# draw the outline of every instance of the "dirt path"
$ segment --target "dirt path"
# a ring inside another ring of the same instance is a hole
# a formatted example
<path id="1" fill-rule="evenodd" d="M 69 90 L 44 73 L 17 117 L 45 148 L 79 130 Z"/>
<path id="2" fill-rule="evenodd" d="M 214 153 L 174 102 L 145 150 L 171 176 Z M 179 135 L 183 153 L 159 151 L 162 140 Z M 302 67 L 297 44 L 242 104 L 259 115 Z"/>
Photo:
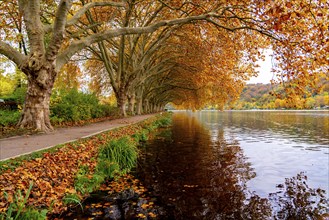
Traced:
<path id="1" fill-rule="evenodd" d="M 105 131 L 120 127 L 126 126 L 132 124 L 142 121 L 155 115 L 154 113 L 149 115 L 143 115 L 101 122 L 83 126 L 66 128 L 60 128 L 55 131 L 51 133 L 45 134 L 40 134 L 28 136 L 28 135 L 14 137 L 2 139 L 0 141 L 0 161 L 31 153 L 40 150 L 49 148 L 56 145 L 74 141 L 101 133 Z"/>

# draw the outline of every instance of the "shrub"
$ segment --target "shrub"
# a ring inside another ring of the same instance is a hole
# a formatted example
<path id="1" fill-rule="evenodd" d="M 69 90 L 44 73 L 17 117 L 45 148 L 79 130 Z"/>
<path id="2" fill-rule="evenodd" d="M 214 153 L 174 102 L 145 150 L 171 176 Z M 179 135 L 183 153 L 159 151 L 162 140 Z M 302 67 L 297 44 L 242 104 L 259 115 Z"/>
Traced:
<path id="1" fill-rule="evenodd" d="M 13 126 L 13 125 L 17 124 L 18 121 L 20 117 L 20 112 L 18 111 L 2 110 L 0 110 L 0 126 L 5 126 L 5 127 L 9 126 Z"/>
<path id="2" fill-rule="evenodd" d="M 89 94 L 81 92 L 75 89 L 67 91 L 63 90 L 56 92 L 56 90 L 51 98 L 51 110 L 52 114 L 51 116 L 53 122 L 74 121 L 88 120 L 94 118 L 109 116 L 114 113 L 114 108 L 110 106 L 102 105 L 99 102 L 98 98 L 93 94 Z"/>
<path id="3" fill-rule="evenodd" d="M 20 86 L 22 87 L 17 87 L 14 91 L 14 92 L 8 95 L 1 97 L 5 102 L 14 102 L 19 105 L 23 105 L 25 98 L 27 90 L 27 87 L 25 86 Z"/>
<path id="4" fill-rule="evenodd" d="M 23 105 L 24 103 L 27 90 L 27 87 L 25 86 L 20 87 L 16 88 L 12 95 L 10 95 L 10 98 L 16 101 L 19 105 Z"/>

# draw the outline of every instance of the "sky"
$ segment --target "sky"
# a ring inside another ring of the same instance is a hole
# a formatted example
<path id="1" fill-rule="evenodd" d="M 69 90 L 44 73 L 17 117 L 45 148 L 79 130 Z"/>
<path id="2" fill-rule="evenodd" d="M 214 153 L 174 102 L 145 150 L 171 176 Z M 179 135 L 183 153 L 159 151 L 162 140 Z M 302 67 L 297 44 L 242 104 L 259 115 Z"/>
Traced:
<path id="1" fill-rule="evenodd" d="M 248 84 L 253 83 L 261 83 L 265 84 L 270 83 L 270 81 L 273 77 L 273 73 L 271 73 L 272 64 L 271 59 L 271 50 L 266 50 L 265 53 L 265 61 L 262 61 L 260 60 L 256 62 L 260 65 L 260 67 L 256 69 L 260 72 L 259 73 L 257 77 L 253 77 L 248 81 L 247 82 Z"/>

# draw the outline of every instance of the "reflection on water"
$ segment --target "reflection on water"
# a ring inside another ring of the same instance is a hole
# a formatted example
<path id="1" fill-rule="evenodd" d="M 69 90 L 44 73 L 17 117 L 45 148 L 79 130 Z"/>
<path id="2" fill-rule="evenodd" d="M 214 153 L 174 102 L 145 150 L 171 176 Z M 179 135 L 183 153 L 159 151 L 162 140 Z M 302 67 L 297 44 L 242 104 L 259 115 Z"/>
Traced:
<path id="1" fill-rule="evenodd" d="M 279 219 L 318 219 L 322 216 L 323 217 L 328 217 L 328 202 L 325 196 L 325 191 L 322 189 L 314 189 L 310 188 L 307 184 L 307 177 L 304 173 L 300 173 L 295 177 L 285 179 L 285 184 L 280 185 L 276 186 L 281 189 L 278 192 L 270 194 L 269 198 L 273 205 L 273 215 Z"/>
<path id="2" fill-rule="evenodd" d="M 190 117 L 195 117 L 208 130 L 212 133 L 210 138 L 217 139 L 212 131 L 221 130 L 224 132 L 224 138 L 231 141 L 233 140 L 237 141 L 242 149 L 244 154 L 252 164 L 257 174 L 256 177 L 247 183 L 249 189 L 256 192 L 261 196 L 265 196 L 274 190 L 273 185 L 281 182 L 286 178 L 294 176 L 302 171 L 306 173 L 309 178 L 309 182 L 310 186 L 315 188 L 319 187 L 326 189 L 328 197 L 329 185 L 329 174 L 328 170 L 329 158 L 329 111 L 318 111 L 314 112 L 308 111 L 230 111 L 226 112 L 208 111 L 209 112 L 189 113 Z M 177 114 L 177 118 L 185 116 Z"/>
<path id="3" fill-rule="evenodd" d="M 315 122 L 311 120 L 312 115 L 305 114 L 277 115 L 252 112 L 207 112 L 203 113 L 175 113 L 172 128 L 165 130 L 153 141 L 148 142 L 139 163 L 137 174 L 147 185 L 152 186 L 154 192 L 169 210 L 168 219 L 269 219 L 274 217 L 278 219 L 287 219 L 299 216 L 303 219 L 314 219 L 328 211 L 328 206 L 325 193 L 321 190 L 312 189 L 320 187 L 328 191 L 328 115 L 317 114 L 314 118 Z M 309 178 L 306 182 L 306 174 Z"/>

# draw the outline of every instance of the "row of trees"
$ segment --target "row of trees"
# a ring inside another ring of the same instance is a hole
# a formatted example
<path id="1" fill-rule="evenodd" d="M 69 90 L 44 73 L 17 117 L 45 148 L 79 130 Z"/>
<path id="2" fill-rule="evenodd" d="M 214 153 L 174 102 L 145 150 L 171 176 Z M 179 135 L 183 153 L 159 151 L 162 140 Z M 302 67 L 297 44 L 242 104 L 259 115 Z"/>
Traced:
<path id="1" fill-rule="evenodd" d="M 289 98 L 281 96 L 282 97 L 271 95 L 274 90 L 276 94 L 283 94 L 283 88 L 277 85 L 265 84 L 257 83 L 259 84 L 247 84 L 242 91 L 239 99 L 230 105 L 227 105 L 226 108 L 231 109 L 289 109 L 318 109 L 327 108 L 329 105 L 329 81 L 324 81 L 320 83 L 322 88 L 318 93 L 315 93 L 308 97 L 306 96 L 290 96 Z"/>
<path id="2" fill-rule="evenodd" d="M 24 108 L 18 125 L 45 131 L 53 130 L 49 118 L 49 102 L 53 87 L 60 71 L 65 74 L 73 72 L 78 73 L 77 69 L 90 72 L 94 79 L 93 87 L 103 92 L 111 88 L 115 94 L 122 115 L 126 116 L 126 107 L 131 114 L 160 110 L 169 102 L 187 108 L 195 109 L 214 104 L 222 106 L 228 101 L 236 99 L 242 88 L 245 80 L 255 74 L 255 61 L 261 57 L 261 49 L 272 47 L 277 66 L 286 89 L 287 94 L 297 95 L 316 88 L 316 82 L 324 77 L 328 77 L 328 52 L 329 48 L 328 29 L 328 3 L 322 0 L 318 0 L 307 3 L 303 0 L 285 1 L 227 0 L 213 1 L 187 0 L 146 0 L 98 1 L 80 0 L 76 1 L 20 0 L 15 1 L 3 0 L 0 5 L 0 12 L 2 19 L 0 26 L 0 53 L 12 61 L 27 76 L 28 86 Z"/>
<path id="3" fill-rule="evenodd" d="M 324 92 L 324 93 L 317 95 L 305 98 L 297 96 L 293 99 L 290 98 L 290 100 L 277 98 L 267 94 L 262 95 L 259 99 L 253 99 L 249 101 L 243 100 L 239 100 L 229 106 L 225 108 L 238 110 L 255 109 L 321 109 L 328 108 L 329 100 L 329 96 L 328 92 Z"/>

